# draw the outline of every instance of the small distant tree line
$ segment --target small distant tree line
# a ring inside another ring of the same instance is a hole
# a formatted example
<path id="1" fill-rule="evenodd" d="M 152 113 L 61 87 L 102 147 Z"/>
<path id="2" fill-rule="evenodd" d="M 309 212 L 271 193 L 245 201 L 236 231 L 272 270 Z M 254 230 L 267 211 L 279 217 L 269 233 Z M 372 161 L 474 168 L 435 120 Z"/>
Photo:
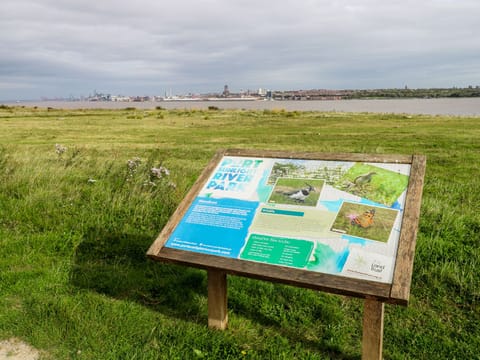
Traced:
<path id="1" fill-rule="evenodd" d="M 467 97 L 480 97 L 480 86 L 473 87 L 472 85 L 466 88 L 437 88 L 415 89 L 406 88 L 400 89 L 384 89 L 362 90 L 353 90 L 346 98 L 356 99 L 363 98 L 444 98 Z"/>

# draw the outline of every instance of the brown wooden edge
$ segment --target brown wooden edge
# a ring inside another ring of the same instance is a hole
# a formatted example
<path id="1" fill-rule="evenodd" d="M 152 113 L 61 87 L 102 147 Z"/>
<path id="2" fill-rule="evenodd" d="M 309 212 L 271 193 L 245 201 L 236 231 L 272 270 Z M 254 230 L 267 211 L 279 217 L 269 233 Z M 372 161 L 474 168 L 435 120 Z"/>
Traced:
<path id="1" fill-rule="evenodd" d="M 170 262 L 211 270 L 222 270 L 228 273 L 232 274 L 281 283 L 344 295 L 366 298 L 407 305 L 408 299 L 415 244 L 409 245 L 411 235 L 416 235 L 419 212 L 419 207 L 426 159 L 422 156 L 344 153 L 324 153 L 273 151 L 236 149 L 218 150 L 206 167 L 147 252 L 147 256 L 157 261 Z M 397 263 L 400 256 L 407 256 L 402 262 L 401 268 L 396 264 L 394 274 L 395 291 L 392 285 L 372 281 L 355 279 L 337 275 L 333 275 L 280 266 L 228 258 L 168 248 L 164 248 L 164 244 L 187 211 L 190 205 L 200 191 L 223 156 L 235 156 L 313 160 L 367 162 L 412 164 L 412 170 L 407 193 L 406 205 L 400 238 L 401 247 L 397 255 Z M 408 210 L 416 212 L 413 216 L 408 216 L 408 231 L 404 231 L 405 219 Z M 401 269 L 409 270 L 409 274 L 400 274 Z M 416 191 L 416 195 L 410 196 L 410 191 Z M 402 291 L 402 285 L 409 286 Z M 414 173 L 420 171 L 419 175 Z"/>
<path id="2" fill-rule="evenodd" d="M 363 162 L 392 163 L 411 164 L 412 160 L 412 155 L 386 154 L 374 154 L 352 153 L 326 153 L 304 152 L 291 152 L 287 151 L 265 150 L 237 149 L 227 149 L 224 153 L 225 156 L 238 156 L 261 157 L 270 158 L 289 159 L 312 160 L 340 161 Z"/>
<path id="3" fill-rule="evenodd" d="M 391 285 L 367 280 L 362 280 L 335 275 L 328 274 L 281 266 L 229 258 L 174 249 L 165 247 L 158 255 L 151 258 L 161 261 L 186 265 L 208 270 L 219 270 L 224 271 L 229 274 L 236 275 L 306 288 L 362 298 L 374 298 L 383 301 L 387 301 L 389 296 Z"/>
<path id="4" fill-rule="evenodd" d="M 426 164 L 426 157 L 422 155 L 413 155 L 412 162 L 403 218 L 397 253 L 389 302 L 404 305 L 408 305 L 413 267 L 419 219 L 420 215 L 422 194 Z"/>

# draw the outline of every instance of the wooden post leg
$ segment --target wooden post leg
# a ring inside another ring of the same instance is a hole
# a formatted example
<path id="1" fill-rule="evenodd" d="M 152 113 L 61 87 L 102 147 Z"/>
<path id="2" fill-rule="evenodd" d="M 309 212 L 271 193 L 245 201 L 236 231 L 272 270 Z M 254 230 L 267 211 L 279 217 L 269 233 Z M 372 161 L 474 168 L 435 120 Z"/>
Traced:
<path id="1" fill-rule="evenodd" d="M 208 327 L 222 330 L 226 329 L 228 321 L 227 304 L 227 281 L 225 272 L 216 270 L 208 270 L 207 277 L 208 275 Z"/>
<path id="2" fill-rule="evenodd" d="M 383 336 L 384 310 L 384 303 L 376 300 L 369 299 L 365 299 L 364 308 L 363 328 L 362 351 L 362 360 L 382 360 Z"/>

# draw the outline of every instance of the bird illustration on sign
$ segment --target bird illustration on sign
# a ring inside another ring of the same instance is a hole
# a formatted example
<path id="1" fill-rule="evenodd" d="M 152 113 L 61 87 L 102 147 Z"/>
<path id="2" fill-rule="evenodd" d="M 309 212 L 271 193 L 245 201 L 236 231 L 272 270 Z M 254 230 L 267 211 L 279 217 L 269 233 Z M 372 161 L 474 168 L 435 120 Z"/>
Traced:
<path id="1" fill-rule="evenodd" d="M 314 187 L 311 185 L 307 183 L 305 183 L 306 185 L 307 186 L 301 189 L 297 189 L 292 191 L 283 192 L 279 191 L 280 192 L 285 196 L 297 202 L 301 202 L 304 203 L 306 198 L 311 194 L 311 193 L 316 191 Z"/>
<path id="2" fill-rule="evenodd" d="M 355 186 L 363 186 L 371 182 L 372 178 L 372 176 L 377 174 L 376 172 L 372 171 L 370 172 L 356 177 L 353 182 L 354 182 Z"/>
<path id="3" fill-rule="evenodd" d="M 293 205 L 312 206 L 316 206 L 322 189 L 324 184 L 324 180 L 314 179 L 292 178 L 278 178 L 268 201 L 269 203 L 288 204 Z"/>
<path id="4" fill-rule="evenodd" d="M 378 174 L 374 171 L 370 171 L 370 172 L 362 174 L 354 178 L 353 181 L 346 180 L 343 185 L 343 190 L 344 190 L 351 193 L 359 195 L 364 192 L 365 192 L 366 188 L 367 185 L 371 183 L 372 179 L 373 176 Z"/>
<path id="5" fill-rule="evenodd" d="M 338 189 L 359 197 L 367 199 L 377 203 L 392 207 L 401 195 L 406 190 L 408 183 L 408 175 L 400 173 L 400 172 L 382 168 L 380 164 L 375 166 L 371 164 L 361 163 L 354 163 L 346 172 L 333 186 Z"/>

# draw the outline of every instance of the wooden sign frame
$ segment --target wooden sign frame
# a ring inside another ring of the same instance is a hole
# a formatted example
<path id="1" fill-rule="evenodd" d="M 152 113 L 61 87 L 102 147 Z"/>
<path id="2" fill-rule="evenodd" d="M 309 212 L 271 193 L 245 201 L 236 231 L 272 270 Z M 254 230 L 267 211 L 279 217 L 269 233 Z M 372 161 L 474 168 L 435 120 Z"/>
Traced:
<path id="1" fill-rule="evenodd" d="M 176 263 L 208 270 L 208 293 L 209 327 L 224 329 L 227 325 L 227 298 L 226 275 L 231 274 L 243 276 L 338 294 L 357 297 L 365 299 L 364 316 L 363 359 L 381 359 L 382 348 L 384 303 L 407 305 L 409 299 L 423 184 L 426 165 L 426 157 L 421 155 L 396 155 L 309 153 L 230 149 L 218 151 L 203 171 L 189 192 L 174 213 L 148 251 L 147 256 L 153 260 Z M 177 249 L 164 246 L 222 159 L 226 156 L 256 158 L 334 161 L 399 164 L 410 164 L 410 170 L 394 270 L 391 283 L 359 279 L 265 263 L 225 257 Z"/>

